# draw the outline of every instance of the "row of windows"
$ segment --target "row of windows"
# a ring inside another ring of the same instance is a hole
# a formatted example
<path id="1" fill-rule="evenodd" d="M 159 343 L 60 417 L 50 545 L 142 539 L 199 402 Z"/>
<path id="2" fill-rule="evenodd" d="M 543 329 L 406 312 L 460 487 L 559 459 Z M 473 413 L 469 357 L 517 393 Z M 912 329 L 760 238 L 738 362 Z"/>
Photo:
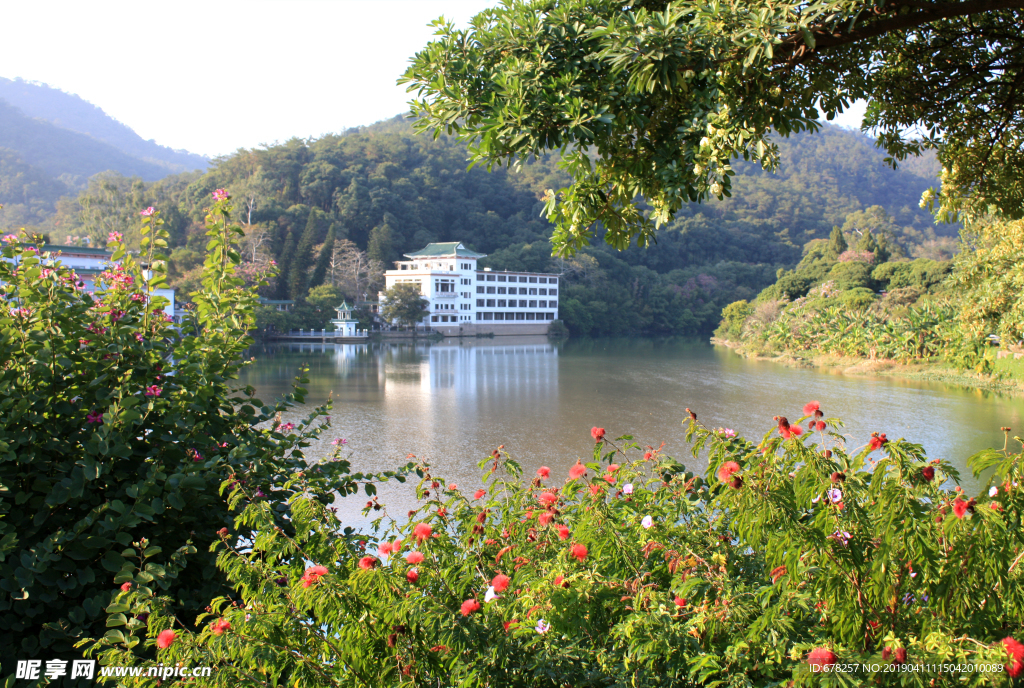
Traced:
<path id="1" fill-rule="evenodd" d="M 455 310 L 455 305 L 452 303 L 434 303 L 434 310 Z"/>
<path id="2" fill-rule="evenodd" d="M 514 276 L 498 275 L 491 273 L 477 273 L 477 281 L 517 282 L 517 279 L 519 283 L 532 283 L 553 284 L 557 284 L 557 278 L 553 277 L 549 278 L 545 277 L 540 277 Z"/>
<path id="3" fill-rule="evenodd" d="M 530 312 L 526 313 L 518 312 L 477 312 L 477 320 L 489 321 L 493 320 L 498 321 L 509 321 L 514 320 L 518 321 L 545 320 L 554 320 L 554 313 L 549 312 L 545 313 L 536 313 Z"/>
<path id="4" fill-rule="evenodd" d="M 501 308 L 508 307 L 513 308 L 517 307 L 522 308 L 549 308 L 557 308 L 557 301 L 538 300 L 519 300 L 511 299 L 507 300 L 503 299 L 476 299 L 476 307 L 496 307 Z"/>
<path id="5" fill-rule="evenodd" d="M 487 293 L 488 294 L 506 294 L 506 288 L 508 294 L 516 294 L 516 287 L 507 287 L 477 286 L 475 291 L 479 294 Z M 553 296 L 557 295 L 557 289 L 535 288 L 529 288 L 521 287 L 517 289 L 519 295 L 539 295 L 549 295 Z"/>
<path id="6" fill-rule="evenodd" d="M 468 321 L 472 319 L 469 316 L 447 315 L 433 315 L 431 318 L 431 322 L 437 323 L 438 322 L 453 322 Z"/>

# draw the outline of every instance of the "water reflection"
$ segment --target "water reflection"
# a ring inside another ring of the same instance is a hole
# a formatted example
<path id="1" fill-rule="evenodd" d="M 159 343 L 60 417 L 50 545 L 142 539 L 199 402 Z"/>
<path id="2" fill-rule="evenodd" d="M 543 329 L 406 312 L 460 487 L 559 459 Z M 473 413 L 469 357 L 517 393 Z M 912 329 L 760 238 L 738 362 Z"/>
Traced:
<path id="1" fill-rule="evenodd" d="M 774 414 L 798 418 L 803 403 L 816 398 L 827 415 L 843 417 L 850 448 L 861 447 L 875 430 L 923 444 L 930 456 L 950 459 L 963 469 L 965 488 L 973 489 L 965 458 L 984 447 L 1002 445 L 1001 425 L 1020 430 L 1024 407 L 1020 399 L 935 384 L 832 374 L 749 361 L 699 342 L 672 340 L 600 340 L 553 343 L 542 337 L 501 337 L 493 339 L 447 340 L 438 343 L 340 344 L 299 343 L 255 348 L 256 363 L 245 370 L 244 382 L 254 385 L 265 400 L 286 393 L 300 363 L 310 366 L 307 402 L 315 404 L 334 397 L 333 433 L 307 451 L 312 458 L 329 454 L 331 438 L 346 437 L 354 449 L 353 463 L 357 470 L 384 470 L 403 463 L 408 453 L 431 461 L 439 472 L 471 490 L 479 484 L 478 462 L 503 443 L 531 474 L 541 464 L 552 468 L 552 479 L 560 482 L 576 458 L 589 456 L 593 446 L 589 431 L 593 424 L 606 427 L 610 436 L 629 433 L 645 444 L 666 443 L 666 451 L 701 471 L 704 466 L 689 457 L 682 420 L 689 405 L 707 425 L 729 427 L 756 439 L 771 427 Z M 402 487 L 401 514 L 406 511 L 408 489 Z"/>

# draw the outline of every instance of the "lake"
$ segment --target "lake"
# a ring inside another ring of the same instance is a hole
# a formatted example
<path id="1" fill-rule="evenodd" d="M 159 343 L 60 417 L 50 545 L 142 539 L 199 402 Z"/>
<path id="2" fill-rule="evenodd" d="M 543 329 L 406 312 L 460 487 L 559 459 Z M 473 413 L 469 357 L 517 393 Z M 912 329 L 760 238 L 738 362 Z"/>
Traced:
<path id="1" fill-rule="evenodd" d="M 665 452 L 701 472 L 705 464 L 690 457 L 682 422 L 688 406 L 708 426 L 729 428 L 756 441 L 773 426 L 772 416 L 801 417 L 804 402 L 818 400 L 826 416 L 843 418 L 849 449 L 865 445 L 873 431 L 923 444 L 930 458 L 948 459 L 961 468 L 964 487 L 971 494 L 978 488 L 966 467 L 966 457 L 983 448 L 1003 445 L 1002 425 L 1020 430 L 1024 400 L 981 391 L 882 377 L 848 376 L 743 359 L 727 350 L 692 340 L 613 339 L 552 341 L 544 337 L 496 337 L 492 339 L 450 339 L 435 343 L 302 344 L 287 343 L 256 346 L 249 352 L 257 361 L 243 372 L 243 382 L 253 385 L 264 402 L 287 392 L 301 363 L 310 366 L 307 403 L 314 406 L 333 396 L 332 430 L 306 452 L 312 460 L 330 454 L 332 439 L 346 438 L 355 470 L 386 470 L 404 464 L 409 453 L 436 466 L 435 472 L 471 491 L 481 483 L 477 463 L 502 443 L 530 476 L 541 464 L 551 467 L 553 481 L 560 482 L 577 458 L 587 459 L 592 451 L 591 426 L 605 427 L 610 438 L 631 433 L 641 443 L 657 446 L 665 441 Z M 403 513 L 412 502 L 408 487 L 382 491 L 393 513 Z M 353 499 L 343 509 L 352 517 L 365 502 Z M 298 408 L 285 419 L 298 423 L 304 412 Z"/>

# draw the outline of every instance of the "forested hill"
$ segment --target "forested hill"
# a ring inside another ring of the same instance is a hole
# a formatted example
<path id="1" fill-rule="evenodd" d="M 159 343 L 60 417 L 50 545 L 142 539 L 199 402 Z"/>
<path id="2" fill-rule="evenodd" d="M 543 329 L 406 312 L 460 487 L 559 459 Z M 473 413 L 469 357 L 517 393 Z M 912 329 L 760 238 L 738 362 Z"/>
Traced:
<path id="1" fill-rule="evenodd" d="M 120 167 L 102 167 L 101 170 L 114 169 L 125 174 L 138 174 L 144 178 L 157 179 L 169 173 L 178 173 L 200 169 L 205 170 L 210 161 L 203 156 L 159 145 L 151 140 L 144 140 L 129 127 L 108 115 L 100 108 L 77 96 L 46 85 L 17 79 L 13 80 L 0 78 L 0 98 L 18 109 L 30 118 L 44 120 L 57 127 L 79 133 L 108 144 L 125 155 L 156 167 L 155 171 L 151 169 L 146 173 L 129 171 Z"/>
<path id="2" fill-rule="evenodd" d="M 213 189 L 224 187 L 231 192 L 247 232 L 246 259 L 251 262 L 276 260 L 282 274 L 267 295 L 299 300 L 320 283 L 333 281 L 344 291 L 373 290 L 366 282 L 339 277 L 339 247 L 364 254 L 356 263 L 389 262 L 432 241 L 459 241 L 490 256 L 486 261 L 495 268 L 553 270 L 566 274 L 562 316 L 576 333 L 603 334 L 642 332 L 703 333 L 715 328 L 723 305 L 752 296 L 775 280 L 778 269 L 795 265 L 807 240 L 827 237 L 832 227 L 882 218 L 909 253 L 948 249 L 917 202 L 923 190 L 936 182 L 926 162 L 895 172 L 886 168 L 869 138 L 834 127 L 782 141 L 783 168 L 772 175 L 739 163 L 732 199 L 686 208 L 672 224 L 660 231 L 658 244 L 647 250 L 614 251 L 599 241 L 570 261 L 552 261 L 549 242 L 550 226 L 540 215 L 544 189 L 557 188 L 564 179 L 549 156 L 518 171 L 467 169 L 465 146 L 445 137 L 414 136 L 410 124 L 400 117 L 369 127 L 307 141 L 297 139 L 265 149 L 243 150 L 215 161 L 207 173 L 169 177 L 151 186 L 107 175 L 94 180 L 76 203 L 63 203 L 51 226 L 56 237 L 88 234 L 98 241 L 115 228 L 137 243 L 137 211 L 151 204 L 162 210 L 172 236 L 174 276 L 186 286 L 205 243 L 201 223 Z"/>

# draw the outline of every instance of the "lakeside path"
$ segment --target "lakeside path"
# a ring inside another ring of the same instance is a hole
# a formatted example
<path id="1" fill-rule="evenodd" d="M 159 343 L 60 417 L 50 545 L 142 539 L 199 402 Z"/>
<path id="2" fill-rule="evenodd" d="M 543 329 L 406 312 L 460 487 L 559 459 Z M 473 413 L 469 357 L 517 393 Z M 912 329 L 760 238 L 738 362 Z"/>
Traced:
<path id="1" fill-rule="evenodd" d="M 853 376 L 880 376 L 927 382 L 934 382 L 964 388 L 981 390 L 1019 397 L 1024 396 L 1024 381 L 955 370 L 944 363 L 924 363 L 906 364 L 891 360 L 839 356 L 808 351 L 798 354 L 788 351 L 773 355 L 750 351 L 741 344 L 712 336 L 711 344 L 717 347 L 723 347 L 746 359 L 771 362 L 795 368 L 818 368 Z"/>

